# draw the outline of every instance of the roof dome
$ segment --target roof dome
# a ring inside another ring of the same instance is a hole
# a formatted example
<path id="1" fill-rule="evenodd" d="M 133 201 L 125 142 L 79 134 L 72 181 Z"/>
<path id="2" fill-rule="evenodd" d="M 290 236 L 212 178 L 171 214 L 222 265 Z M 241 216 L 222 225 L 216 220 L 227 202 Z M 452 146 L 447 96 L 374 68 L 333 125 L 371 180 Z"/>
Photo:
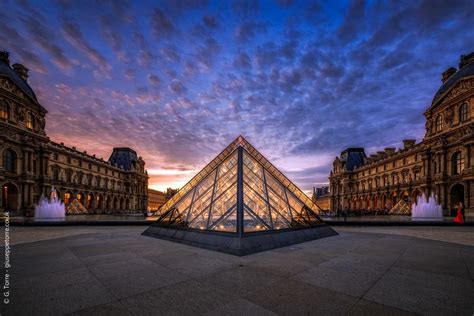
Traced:
<path id="1" fill-rule="evenodd" d="M 36 96 L 32 89 L 28 84 L 25 79 L 20 76 L 21 73 L 26 79 L 28 70 L 23 66 L 19 64 L 14 65 L 16 69 L 12 68 L 9 63 L 9 53 L 4 51 L 0 53 L 0 76 L 4 76 L 8 78 L 20 89 L 27 95 L 35 101 L 37 101 Z M 18 71 L 22 71 L 19 74 Z"/>
<path id="2" fill-rule="evenodd" d="M 432 104 L 434 104 L 439 101 L 442 96 L 458 82 L 463 78 L 467 77 L 474 76 L 474 51 L 468 55 L 462 55 L 460 59 L 459 70 L 455 71 L 457 72 L 452 71 L 452 74 L 446 78 L 445 75 L 447 72 L 451 72 L 450 70 L 455 68 L 448 69 L 443 75 L 443 84 L 438 90 L 435 95 L 433 99 Z"/>

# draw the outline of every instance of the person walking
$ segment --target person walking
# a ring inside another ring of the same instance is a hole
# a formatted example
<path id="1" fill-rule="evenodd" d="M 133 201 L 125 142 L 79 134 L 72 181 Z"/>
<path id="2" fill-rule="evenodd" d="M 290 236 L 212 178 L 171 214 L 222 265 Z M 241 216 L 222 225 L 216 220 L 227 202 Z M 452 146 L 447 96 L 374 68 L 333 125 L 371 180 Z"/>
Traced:
<path id="1" fill-rule="evenodd" d="M 462 224 L 464 222 L 463 219 L 462 212 L 461 210 L 463 206 L 461 202 L 459 202 L 457 210 L 457 216 L 455 217 L 454 222 L 456 222 L 460 224 Z"/>
<path id="2" fill-rule="evenodd" d="M 463 220 L 464 223 L 466 221 L 465 216 L 465 208 L 462 202 L 459 202 L 461 208 L 461 212 Z"/>

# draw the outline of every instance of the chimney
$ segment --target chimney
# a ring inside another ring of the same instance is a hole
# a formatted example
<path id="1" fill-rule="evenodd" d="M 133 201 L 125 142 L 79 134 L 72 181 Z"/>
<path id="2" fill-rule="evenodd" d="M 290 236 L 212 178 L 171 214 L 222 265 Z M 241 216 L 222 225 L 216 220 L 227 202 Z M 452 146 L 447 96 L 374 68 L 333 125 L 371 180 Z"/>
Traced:
<path id="1" fill-rule="evenodd" d="M 413 147 L 415 145 L 416 141 L 417 140 L 409 139 L 405 139 L 404 141 L 403 139 L 404 149 L 408 149 Z"/>
<path id="2" fill-rule="evenodd" d="M 17 63 L 16 63 L 12 65 L 12 66 L 15 72 L 26 82 L 28 77 L 28 71 L 29 71 L 26 67 L 21 64 Z"/>
<path id="3" fill-rule="evenodd" d="M 452 75 L 456 73 L 456 68 L 452 67 L 450 67 L 442 73 L 442 83 L 445 83 Z"/>
<path id="4" fill-rule="evenodd" d="M 390 155 L 394 153 L 395 152 L 395 148 L 385 148 L 384 151 L 387 155 Z"/>
<path id="5" fill-rule="evenodd" d="M 5 63 L 9 66 L 10 65 L 9 62 L 9 52 L 5 51 L 0 51 L 0 61 L 4 62 Z"/>
<path id="6" fill-rule="evenodd" d="M 474 62 L 474 52 L 469 53 L 471 54 L 465 55 L 461 55 L 460 59 L 459 68 L 460 69 L 469 64 L 473 62 Z"/>

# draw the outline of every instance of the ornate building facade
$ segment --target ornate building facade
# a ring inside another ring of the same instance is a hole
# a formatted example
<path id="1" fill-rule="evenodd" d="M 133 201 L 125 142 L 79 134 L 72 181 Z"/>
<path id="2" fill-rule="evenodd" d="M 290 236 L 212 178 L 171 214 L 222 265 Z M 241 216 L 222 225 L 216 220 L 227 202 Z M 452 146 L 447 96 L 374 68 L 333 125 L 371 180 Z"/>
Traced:
<path id="1" fill-rule="evenodd" d="M 431 104 L 424 114 L 426 121 L 426 133 L 420 144 L 412 140 L 405 140 L 403 149 L 387 148 L 367 157 L 363 148 L 347 148 L 335 160 L 330 175 L 331 209 L 335 211 L 349 210 L 366 211 L 386 210 L 391 208 L 401 199 L 413 204 L 419 194 L 435 194 L 443 207 L 445 215 L 452 215 L 458 202 L 463 202 L 466 208 L 466 215 L 474 216 L 474 121 L 473 117 L 474 101 L 474 53 L 461 56 L 459 69 L 451 68 L 442 73 L 442 84 L 436 93 Z"/>
<path id="2" fill-rule="evenodd" d="M 147 210 L 147 195 L 148 177 L 143 159 L 131 148 L 114 148 L 108 161 L 67 146 L 53 142 L 47 136 L 45 130 L 45 118 L 47 111 L 38 101 L 34 92 L 27 83 L 28 69 L 20 64 L 10 65 L 8 52 L 0 52 L 0 200 L 0 208 L 22 215 L 33 216 L 34 206 L 42 195 L 47 196 L 54 185 L 62 201 L 67 205 L 76 199 L 91 213 L 115 212 L 119 211 L 132 212 Z"/>

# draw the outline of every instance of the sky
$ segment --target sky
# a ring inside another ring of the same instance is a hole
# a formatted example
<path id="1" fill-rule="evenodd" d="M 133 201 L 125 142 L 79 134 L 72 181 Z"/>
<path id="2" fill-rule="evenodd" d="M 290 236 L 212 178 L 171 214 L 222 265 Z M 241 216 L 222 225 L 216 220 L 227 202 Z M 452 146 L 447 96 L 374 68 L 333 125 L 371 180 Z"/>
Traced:
<path id="1" fill-rule="evenodd" d="M 306 193 L 327 183 L 334 158 L 347 147 L 365 147 L 367 155 L 386 147 L 401 147 L 401 140 L 408 138 L 420 140 L 424 137 L 424 113 L 441 83 L 441 72 L 452 66 L 457 67 L 460 55 L 474 52 L 474 1 L 293 1 L 289 0 L 261 1 L 208 1 L 204 0 L 140 1 L 70 1 L 64 0 L 46 1 L 2 0 L 0 15 L 0 49 L 9 51 L 11 63 L 20 62 L 30 69 L 28 82 L 47 111 L 46 132 L 51 139 L 107 159 L 114 147 L 131 147 L 145 160 L 151 188 L 161 189 L 181 187 L 232 141 L 241 134 Z"/>

